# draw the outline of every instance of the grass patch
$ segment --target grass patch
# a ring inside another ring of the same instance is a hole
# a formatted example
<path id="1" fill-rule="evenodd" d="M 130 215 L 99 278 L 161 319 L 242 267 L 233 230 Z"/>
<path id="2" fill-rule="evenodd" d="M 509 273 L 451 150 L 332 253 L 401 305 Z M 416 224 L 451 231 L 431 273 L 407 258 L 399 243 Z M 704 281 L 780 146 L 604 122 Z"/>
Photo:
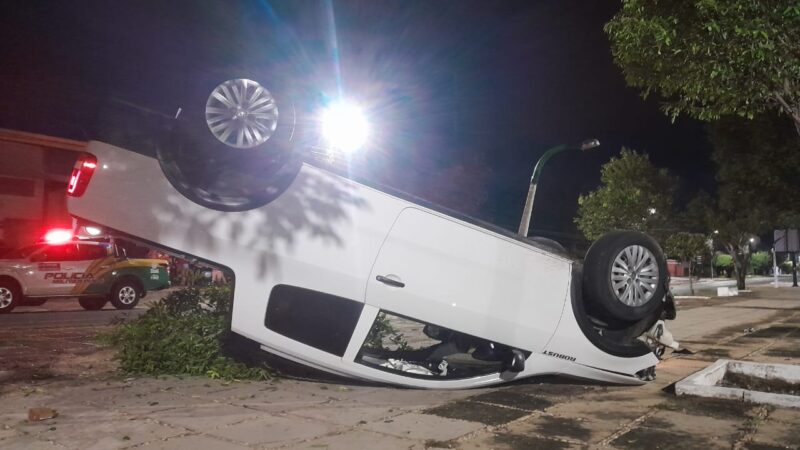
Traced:
<path id="1" fill-rule="evenodd" d="M 224 355 L 221 340 L 229 331 L 232 292 L 229 286 L 213 286 L 204 288 L 188 288 L 173 292 L 161 300 L 152 304 L 146 313 L 133 320 L 116 324 L 112 330 L 99 336 L 100 341 L 116 348 L 121 371 L 129 375 L 182 375 L 207 376 L 211 378 L 264 380 L 272 378 L 272 373 L 265 365 L 249 366 Z"/>

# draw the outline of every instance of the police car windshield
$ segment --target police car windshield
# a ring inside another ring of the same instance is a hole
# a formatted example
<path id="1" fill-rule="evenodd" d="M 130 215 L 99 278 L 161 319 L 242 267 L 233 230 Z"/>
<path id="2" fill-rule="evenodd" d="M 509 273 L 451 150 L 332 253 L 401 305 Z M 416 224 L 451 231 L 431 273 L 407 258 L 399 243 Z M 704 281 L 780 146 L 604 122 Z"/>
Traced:
<path id="1" fill-rule="evenodd" d="M 42 248 L 45 244 L 34 244 L 36 245 L 31 245 L 12 250 L 5 254 L 3 258 L 10 259 L 21 259 L 26 258 L 30 255 L 37 250 Z"/>

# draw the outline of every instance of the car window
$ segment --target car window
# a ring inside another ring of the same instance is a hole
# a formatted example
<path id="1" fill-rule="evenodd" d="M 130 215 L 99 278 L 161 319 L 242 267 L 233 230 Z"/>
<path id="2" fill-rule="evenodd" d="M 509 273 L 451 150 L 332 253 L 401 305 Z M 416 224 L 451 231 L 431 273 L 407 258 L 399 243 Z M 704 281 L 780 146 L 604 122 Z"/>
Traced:
<path id="1" fill-rule="evenodd" d="M 35 256 L 34 261 L 43 261 L 47 262 L 52 261 L 71 261 L 78 260 L 78 253 L 76 244 L 66 244 L 60 245 L 48 246 L 41 252 Z"/>
<path id="2" fill-rule="evenodd" d="M 107 247 L 103 245 L 98 245 L 78 244 L 78 250 L 79 260 L 93 260 L 103 258 L 108 255 Z"/>
<path id="3" fill-rule="evenodd" d="M 39 244 L 27 246 L 12 250 L 5 254 L 3 257 L 9 259 L 22 259 L 26 258 L 43 247 L 45 245 Z"/>

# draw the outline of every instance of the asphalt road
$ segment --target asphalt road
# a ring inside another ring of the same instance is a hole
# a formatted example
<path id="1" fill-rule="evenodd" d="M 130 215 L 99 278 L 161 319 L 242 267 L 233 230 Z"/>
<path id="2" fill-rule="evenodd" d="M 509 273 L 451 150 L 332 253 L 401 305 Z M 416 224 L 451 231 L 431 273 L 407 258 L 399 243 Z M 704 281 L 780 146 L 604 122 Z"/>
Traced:
<path id="1" fill-rule="evenodd" d="M 137 309 L 126 311 L 111 309 L 96 311 L 86 311 L 82 310 L 70 311 L 22 311 L 21 307 L 8 314 L 0 315 L 0 328 L 27 328 L 70 327 L 94 327 L 107 325 L 113 320 L 135 317 L 143 313 L 145 309 Z"/>
<path id="2" fill-rule="evenodd" d="M 715 296 L 717 287 L 736 287 L 736 280 L 727 278 L 716 278 L 714 279 L 702 279 L 694 282 L 695 295 L 704 295 Z M 678 280 L 673 280 L 671 286 L 671 290 L 675 296 L 684 296 L 691 295 L 688 281 L 681 280 L 680 284 L 675 282 Z M 765 285 L 771 284 L 774 280 L 772 276 L 755 276 L 746 278 L 746 286 Z M 792 279 L 792 275 L 781 275 L 779 278 L 779 283 L 791 283 Z"/>
<path id="3" fill-rule="evenodd" d="M 77 299 L 57 299 L 51 300 L 40 306 L 20 306 L 16 308 L 9 314 L 0 314 L 0 328 L 6 328 L 17 327 L 21 328 L 46 327 L 94 327 L 108 325 L 111 321 L 136 317 L 144 313 L 150 303 L 162 298 L 176 288 L 149 292 L 133 310 L 118 310 L 108 304 L 100 311 L 87 311 L 80 307 Z"/>

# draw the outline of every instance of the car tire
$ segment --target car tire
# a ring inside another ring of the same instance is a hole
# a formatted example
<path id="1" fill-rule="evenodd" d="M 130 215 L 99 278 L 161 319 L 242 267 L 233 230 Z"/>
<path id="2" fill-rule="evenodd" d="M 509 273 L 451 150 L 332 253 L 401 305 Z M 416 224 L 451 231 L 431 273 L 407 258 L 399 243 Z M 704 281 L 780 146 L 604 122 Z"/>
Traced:
<path id="1" fill-rule="evenodd" d="M 13 309 L 21 303 L 22 296 L 19 288 L 14 281 L 0 280 L 0 314 L 10 313 Z"/>
<path id="2" fill-rule="evenodd" d="M 41 306 L 45 304 L 49 299 L 45 298 L 25 298 L 22 304 L 24 306 Z"/>
<path id="3" fill-rule="evenodd" d="M 116 309 L 124 310 L 133 309 L 138 303 L 142 295 L 141 289 L 136 282 L 128 280 L 122 280 L 113 286 L 109 300 Z"/>
<path id="4" fill-rule="evenodd" d="M 302 164 L 293 151 L 299 134 L 296 128 L 295 106 L 286 84 L 276 79 L 271 83 L 261 80 L 257 81 L 239 76 L 222 75 L 206 81 L 198 82 L 185 96 L 187 100 L 171 127 L 164 134 L 157 147 L 157 158 L 166 177 L 177 190 L 194 202 L 212 209 L 224 211 L 246 211 L 265 205 L 279 196 L 294 179 Z M 273 111 L 261 112 L 257 109 L 267 105 L 275 106 Z M 275 120 L 258 117 L 276 111 Z M 248 129 L 248 134 L 240 134 L 238 130 Z M 246 142 L 236 141 L 241 135 Z"/>
<path id="5" fill-rule="evenodd" d="M 93 311 L 100 310 L 104 307 L 108 300 L 104 298 L 91 297 L 87 298 L 79 298 L 78 301 L 81 307 L 86 310 Z"/>
<path id="6" fill-rule="evenodd" d="M 591 312 L 618 321 L 638 321 L 647 317 L 664 305 L 663 299 L 666 293 L 667 277 L 666 262 L 661 248 L 653 238 L 641 232 L 619 231 L 605 234 L 591 246 L 585 259 L 583 279 L 584 297 L 588 299 L 587 309 Z"/>

